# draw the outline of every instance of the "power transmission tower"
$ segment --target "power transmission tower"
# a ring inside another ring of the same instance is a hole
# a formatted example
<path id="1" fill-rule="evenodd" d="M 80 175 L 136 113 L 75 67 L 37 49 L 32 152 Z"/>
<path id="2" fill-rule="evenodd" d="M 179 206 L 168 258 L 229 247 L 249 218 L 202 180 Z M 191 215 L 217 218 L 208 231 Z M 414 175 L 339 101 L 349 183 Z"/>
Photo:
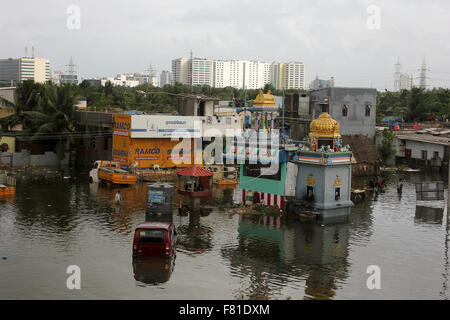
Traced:
<path id="1" fill-rule="evenodd" d="M 394 82 L 394 91 L 400 91 L 400 86 L 401 68 L 401 64 L 399 58 L 399 56 L 395 65 Z"/>
<path id="2" fill-rule="evenodd" d="M 68 69 L 67 73 L 72 76 L 76 74 L 75 68 L 76 66 L 73 62 L 72 56 L 71 55 L 70 60 L 68 65 L 65 65 L 69 68 Z"/>
<path id="3" fill-rule="evenodd" d="M 426 72 L 429 71 L 426 67 L 425 57 L 424 56 L 423 61 L 421 68 L 419 69 L 420 73 L 419 82 L 419 87 L 425 89 L 426 89 L 427 84 L 426 83 L 427 76 L 426 78 Z"/>

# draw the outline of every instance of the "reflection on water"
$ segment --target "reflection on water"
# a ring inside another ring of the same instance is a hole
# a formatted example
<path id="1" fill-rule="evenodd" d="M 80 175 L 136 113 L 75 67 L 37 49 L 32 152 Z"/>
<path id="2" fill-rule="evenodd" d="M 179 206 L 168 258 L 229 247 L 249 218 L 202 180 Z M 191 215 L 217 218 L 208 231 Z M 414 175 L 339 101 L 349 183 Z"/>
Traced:
<path id="1" fill-rule="evenodd" d="M 293 279 L 302 279 L 305 283 L 304 293 L 306 298 L 323 299 L 334 298 L 336 286 L 335 279 L 345 280 L 347 272 L 347 264 L 349 229 L 348 224 L 341 224 L 337 221 L 303 222 L 263 216 L 243 216 L 239 221 L 239 239 L 237 247 L 222 250 L 222 254 L 230 260 L 235 273 L 247 280 L 250 285 L 246 288 L 242 288 L 240 294 L 251 299 L 268 299 L 275 298 L 276 294 Z"/>
<path id="2" fill-rule="evenodd" d="M 174 269 L 175 265 L 175 257 L 171 257 L 167 258 L 163 257 L 151 257 L 147 258 L 133 258 L 132 264 L 133 266 L 134 279 L 145 284 L 152 285 L 156 285 L 164 283 L 168 281 Z"/>
<path id="3" fill-rule="evenodd" d="M 432 223 L 441 224 L 443 219 L 444 209 L 445 208 L 434 207 L 430 207 L 418 205 L 416 206 L 415 217 L 415 221 L 419 223 Z"/>
<path id="4" fill-rule="evenodd" d="M 212 198 L 199 200 L 198 209 L 181 216 L 177 209 L 183 205 L 189 206 L 192 200 L 174 195 L 174 210 L 172 215 L 145 215 L 146 184 L 120 188 L 124 200 L 118 206 L 113 202 L 117 188 L 108 188 L 88 183 L 87 173 L 65 172 L 61 173 L 49 172 L 49 176 L 29 179 L 26 172 L 21 172 L 22 182 L 18 183 L 15 197 L 9 201 L 0 201 L 0 256 L 8 258 L 0 261 L 0 298 L 9 299 L 13 298 L 76 299 L 80 298 L 183 299 L 374 299 L 404 298 L 449 299 L 447 287 L 449 266 L 448 253 L 449 225 L 446 210 L 443 206 L 416 203 L 414 182 L 444 179 L 419 173 L 387 173 L 384 178 L 388 181 L 386 191 L 376 197 L 369 191 L 365 200 L 351 207 L 351 216 L 335 220 L 299 221 L 293 216 L 282 217 L 229 215 L 226 210 L 240 201 L 239 188 L 214 188 Z M 179 236 L 176 260 L 166 259 L 148 259 L 132 260 L 133 233 L 136 226 L 143 221 L 166 221 L 175 223 Z M 75 292 L 65 289 L 67 265 L 78 264 L 82 271 L 82 290 Z M 366 268 L 371 264 L 379 265 L 382 271 L 382 290 L 368 290 Z M 368 179 L 353 179 L 354 187 L 368 186 Z M 397 194 L 396 184 L 400 176 L 404 183 L 402 195 Z"/>

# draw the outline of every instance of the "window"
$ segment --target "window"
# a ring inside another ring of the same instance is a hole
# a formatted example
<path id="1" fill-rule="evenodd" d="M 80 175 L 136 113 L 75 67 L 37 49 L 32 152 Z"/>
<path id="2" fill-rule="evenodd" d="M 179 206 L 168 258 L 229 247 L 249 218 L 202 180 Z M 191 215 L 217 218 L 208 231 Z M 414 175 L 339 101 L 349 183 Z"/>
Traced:
<path id="1" fill-rule="evenodd" d="M 427 151 L 425 150 L 420 151 L 422 152 L 422 159 L 425 160 L 427 159 Z"/>
<path id="2" fill-rule="evenodd" d="M 366 117 L 370 117 L 371 105 L 369 104 L 367 105 L 366 106 L 365 111 L 365 115 Z"/>
<path id="3" fill-rule="evenodd" d="M 433 158 L 435 159 L 439 158 L 439 152 L 438 151 L 434 151 L 434 155 Z"/>
<path id="4" fill-rule="evenodd" d="M 348 115 L 348 105 L 343 105 L 342 110 L 342 115 L 343 117 L 347 117 Z"/>
<path id="5" fill-rule="evenodd" d="M 336 201 L 340 199 L 340 188 L 338 187 L 339 188 L 335 188 L 335 199 Z"/>
<path id="6" fill-rule="evenodd" d="M 139 233 L 139 241 L 142 243 L 163 243 L 164 241 L 164 231 L 162 230 L 141 230 Z"/>

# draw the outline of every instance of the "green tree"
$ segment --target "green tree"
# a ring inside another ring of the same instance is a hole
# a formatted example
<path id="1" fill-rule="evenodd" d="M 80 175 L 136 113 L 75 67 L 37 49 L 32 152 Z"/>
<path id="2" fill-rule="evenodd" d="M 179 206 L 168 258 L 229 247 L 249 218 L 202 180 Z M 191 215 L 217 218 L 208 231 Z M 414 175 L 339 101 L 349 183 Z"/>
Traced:
<path id="1" fill-rule="evenodd" d="M 386 161 L 395 155 L 395 151 L 393 143 L 395 136 L 395 135 L 392 130 L 387 129 L 383 129 L 383 136 L 381 144 L 379 147 L 379 151 L 382 159 L 384 161 Z"/>

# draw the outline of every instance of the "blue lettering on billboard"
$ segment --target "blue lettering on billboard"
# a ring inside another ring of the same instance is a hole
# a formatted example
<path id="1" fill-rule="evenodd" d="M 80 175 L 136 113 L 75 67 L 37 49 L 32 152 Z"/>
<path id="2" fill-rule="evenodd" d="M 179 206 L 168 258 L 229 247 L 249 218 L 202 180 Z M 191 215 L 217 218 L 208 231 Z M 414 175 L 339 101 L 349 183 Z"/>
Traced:
<path id="1" fill-rule="evenodd" d="M 115 156 L 119 156 L 128 157 L 128 152 L 123 150 L 118 149 L 114 149 L 113 151 L 113 155 Z"/>
<path id="2" fill-rule="evenodd" d="M 114 121 L 113 125 L 114 129 L 125 130 L 130 130 L 130 123 L 116 122 Z"/>
<path id="3" fill-rule="evenodd" d="M 152 148 L 136 148 L 135 150 L 135 154 L 139 155 L 152 154 L 160 154 L 160 149 L 158 148 Z"/>

